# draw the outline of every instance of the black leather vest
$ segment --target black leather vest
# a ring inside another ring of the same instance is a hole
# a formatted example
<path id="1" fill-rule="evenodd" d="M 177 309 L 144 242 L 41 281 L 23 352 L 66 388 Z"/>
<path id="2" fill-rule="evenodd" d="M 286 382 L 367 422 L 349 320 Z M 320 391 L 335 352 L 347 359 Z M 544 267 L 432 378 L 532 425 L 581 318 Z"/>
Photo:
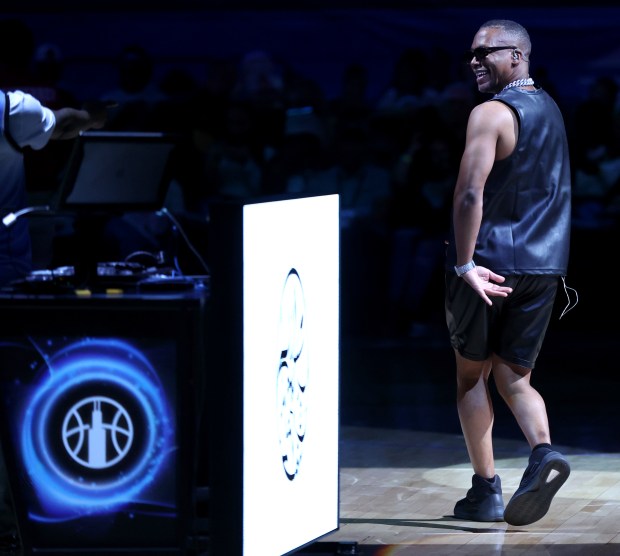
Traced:
<path id="1" fill-rule="evenodd" d="M 490 101 L 501 101 L 513 109 L 519 119 L 519 137 L 514 152 L 506 159 L 495 162 L 484 188 L 482 222 L 475 249 L 474 262 L 503 275 L 567 275 L 571 221 L 571 179 L 568 146 L 562 114 L 553 99 L 544 90 L 526 91 L 510 88 L 494 96 Z M 454 233 L 452 229 L 447 252 L 446 269 L 452 271 L 456 260 Z"/>

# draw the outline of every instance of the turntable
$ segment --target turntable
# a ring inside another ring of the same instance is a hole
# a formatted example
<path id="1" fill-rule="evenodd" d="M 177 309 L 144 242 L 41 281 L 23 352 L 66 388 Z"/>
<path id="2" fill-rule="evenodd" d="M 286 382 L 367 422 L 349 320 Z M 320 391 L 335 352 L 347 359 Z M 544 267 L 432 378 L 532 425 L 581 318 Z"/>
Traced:
<path id="1" fill-rule="evenodd" d="M 74 266 L 64 266 L 53 269 L 37 270 L 32 272 L 24 279 L 15 281 L 6 288 L 9 292 L 39 295 L 74 294 L 79 291 L 85 291 L 97 293 L 114 291 L 118 293 L 152 293 L 183 292 L 195 290 L 202 290 L 208 287 L 209 281 L 209 275 L 196 275 L 188 276 L 179 274 L 175 269 L 168 267 L 145 266 L 140 263 L 122 261 L 120 262 L 102 262 L 97 264 L 97 278 L 92 279 L 88 285 L 82 284 Z"/>

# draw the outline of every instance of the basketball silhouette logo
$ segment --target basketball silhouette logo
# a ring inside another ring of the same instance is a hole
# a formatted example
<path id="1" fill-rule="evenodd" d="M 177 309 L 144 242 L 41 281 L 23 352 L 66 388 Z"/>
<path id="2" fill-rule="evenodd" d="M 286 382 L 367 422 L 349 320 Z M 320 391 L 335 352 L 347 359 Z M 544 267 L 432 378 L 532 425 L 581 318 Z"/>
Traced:
<path id="1" fill-rule="evenodd" d="M 43 506 L 48 506 L 50 512 L 75 511 L 83 510 L 90 513 L 97 507 L 106 510 L 132 501 L 169 467 L 176 451 L 175 445 L 174 416 L 170 408 L 167 395 L 156 370 L 145 355 L 128 342 L 111 339 L 87 339 L 71 343 L 47 357 L 46 370 L 27 403 L 23 416 L 21 446 L 24 462 Z"/>

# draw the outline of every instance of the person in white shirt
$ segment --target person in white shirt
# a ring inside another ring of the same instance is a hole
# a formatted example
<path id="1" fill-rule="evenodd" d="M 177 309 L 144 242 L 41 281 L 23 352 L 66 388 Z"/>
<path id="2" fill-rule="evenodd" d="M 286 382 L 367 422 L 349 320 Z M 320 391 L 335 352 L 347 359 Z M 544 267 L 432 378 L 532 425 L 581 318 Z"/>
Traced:
<path id="1" fill-rule="evenodd" d="M 0 218 L 16 213 L 27 205 L 27 195 L 25 181 L 24 151 L 27 147 L 36 150 L 43 149 L 50 141 L 76 138 L 83 131 L 102 128 L 107 120 L 107 109 L 105 104 L 97 102 L 85 104 L 83 108 L 79 109 L 69 107 L 52 110 L 31 95 L 20 90 L 8 91 L 0 91 Z M 8 224 L 0 224 L 0 287 L 26 276 L 32 269 L 32 256 L 28 222 L 26 218 L 10 219 Z"/>

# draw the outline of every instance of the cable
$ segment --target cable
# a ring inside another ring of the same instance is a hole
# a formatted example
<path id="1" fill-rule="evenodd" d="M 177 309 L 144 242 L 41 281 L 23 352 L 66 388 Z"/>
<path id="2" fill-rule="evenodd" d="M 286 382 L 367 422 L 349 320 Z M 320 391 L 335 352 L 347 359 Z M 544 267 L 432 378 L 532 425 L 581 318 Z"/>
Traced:
<path id="1" fill-rule="evenodd" d="M 208 266 L 204 260 L 190 241 L 182 227 L 176 218 L 164 207 L 158 213 L 163 214 L 169 218 L 174 225 L 178 229 L 186 244 L 199 261 L 202 266 L 205 270 L 207 274 L 210 274 L 210 270 Z M 178 262 L 176 265 L 178 270 Z M 175 262 L 176 264 L 176 257 Z"/>
<path id="2" fill-rule="evenodd" d="M 571 287 L 566 284 L 566 281 L 564 276 L 561 277 L 563 284 L 565 293 L 568 301 L 559 318 L 560 319 L 565 315 L 577 305 L 579 301 L 579 297 L 578 293 L 576 289 Z M 569 290 L 575 294 L 575 300 L 573 304 L 569 294 Z"/>
<path id="3" fill-rule="evenodd" d="M 45 205 L 39 206 L 33 206 L 24 208 L 14 213 L 12 212 L 3 217 L 2 220 L 3 225 L 7 227 L 11 226 L 18 218 L 25 214 L 32 212 L 43 212 L 50 211 L 52 207 Z"/>

